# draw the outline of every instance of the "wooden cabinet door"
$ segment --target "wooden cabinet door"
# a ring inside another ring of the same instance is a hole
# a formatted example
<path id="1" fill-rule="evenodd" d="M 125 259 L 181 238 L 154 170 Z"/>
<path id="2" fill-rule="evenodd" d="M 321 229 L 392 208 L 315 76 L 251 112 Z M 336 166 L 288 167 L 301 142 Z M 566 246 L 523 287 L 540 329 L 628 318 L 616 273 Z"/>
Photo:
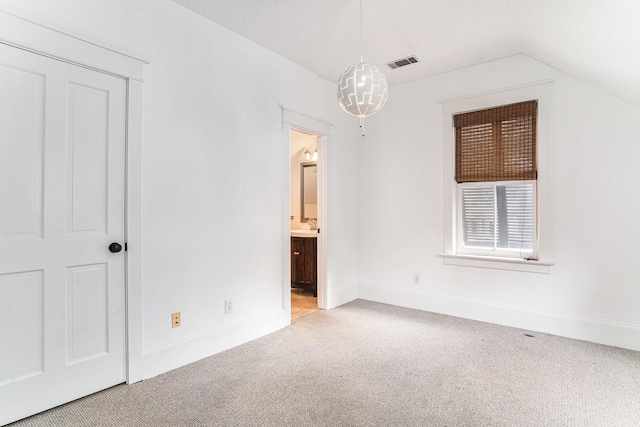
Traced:
<path id="1" fill-rule="evenodd" d="M 291 280 L 292 284 L 299 284 L 303 273 L 304 266 L 303 259 L 304 257 L 303 252 L 304 248 L 303 243 L 304 238 L 299 238 L 291 237 Z"/>
<path id="2" fill-rule="evenodd" d="M 309 238 L 291 237 L 291 286 L 308 288 L 314 290 L 314 296 L 317 295 L 317 244 L 315 238 Z"/>
<path id="3" fill-rule="evenodd" d="M 304 268 L 301 280 L 304 284 L 315 285 L 316 281 L 316 276 L 317 272 L 316 265 L 316 239 L 306 238 L 303 243 L 304 250 L 303 251 L 303 258 Z"/>

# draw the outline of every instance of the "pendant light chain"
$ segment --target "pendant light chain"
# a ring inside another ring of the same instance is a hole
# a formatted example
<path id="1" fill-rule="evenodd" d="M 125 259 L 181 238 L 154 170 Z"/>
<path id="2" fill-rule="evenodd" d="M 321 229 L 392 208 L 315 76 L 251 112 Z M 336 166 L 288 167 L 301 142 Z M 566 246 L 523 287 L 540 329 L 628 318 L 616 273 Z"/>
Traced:
<path id="1" fill-rule="evenodd" d="M 360 62 L 363 63 L 363 23 L 362 4 L 362 0 L 360 0 L 360 37 L 361 51 Z"/>
<path id="2" fill-rule="evenodd" d="M 362 0 L 360 0 L 360 38 L 361 50 L 360 63 L 364 63 L 363 56 L 363 25 Z M 360 117 L 360 124 L 361 133 L 363 138 L 365 137 L 364 122 L 364 117 Z"/>

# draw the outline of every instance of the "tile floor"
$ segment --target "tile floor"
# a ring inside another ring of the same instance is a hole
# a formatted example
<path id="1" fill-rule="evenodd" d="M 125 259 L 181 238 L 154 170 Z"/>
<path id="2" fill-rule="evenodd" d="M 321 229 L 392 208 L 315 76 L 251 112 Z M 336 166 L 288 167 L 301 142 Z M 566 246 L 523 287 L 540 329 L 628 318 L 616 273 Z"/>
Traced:
<path id="1" fill-rule="evenodd" d="M 311 290 L 295 288 L 291 288 L 291 318 L 294 319 L 301 316 L 317 310 L 318 309 L 317 302 L 317 298 L 313 296 L 313 291 Z"/>

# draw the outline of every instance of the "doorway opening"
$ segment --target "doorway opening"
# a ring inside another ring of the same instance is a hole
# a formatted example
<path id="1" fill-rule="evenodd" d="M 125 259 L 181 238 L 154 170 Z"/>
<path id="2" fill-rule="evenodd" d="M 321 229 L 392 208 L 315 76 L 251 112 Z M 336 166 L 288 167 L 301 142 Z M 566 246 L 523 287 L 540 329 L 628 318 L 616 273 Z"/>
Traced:
<path id="1" fill-rule="evenodd" d="M 318 136 L 298 130 L 291 129 L 290 136 L 290 225 L 291 241 L 290 245 L 291 297 L 291 319 L 305 315 L 318 309 L 318 231 L 318 225 L 321 221 L 320 214 L 318 192 Z"/>
<path id="2" fill-rule="evenodd" d="M 302 199 L 291 208 L 292 195 L 296 194 L 299 198 L 301 191 L 300 184 L 292 190 L 292 180 L 302 179 L 302 163 L 311 163 L 317 150 L 317 159 L 315 163 L 317 167 L 317 203 L 316 210 L 317 227 L 315 241 L 316 254 L 317 304 L 317 309 L 329 309 L 331 305 L 331 284 L 328 279 L 330 266 L 328 260 L 328 190 L 329 148 L 333 125 L 325 120 L 319 119 L 281 105 L 284 135 L 283 142 L 283 172 L 286 177 L 283 181 L 284 186 L 283 211 L 287 214 L 283 215 L 283 235 L 284 241 L 283 250 L 283 294 L 282 305 L 285 315 L 285 322 L 291 322 L 291 297 L 292 259 L 293 253 L 291 243 L 294 237 L 290 231 L 299 224 L 302 232 L 310 233 L 309 222 L 300 222 L 300 215 Z M 315 150 L 308 149 L 311 159 L 307 160 L 307 152 L 302 149 L 301 157 L 294 162 L 292 158 L 292 135 L 296 136 L 300 134 L 315 138 Z M 294 223 L 290 216 L 298 217 L 298 222 Z M 297 167 L 296 171 L 292 172 L 292 167 Z"/>

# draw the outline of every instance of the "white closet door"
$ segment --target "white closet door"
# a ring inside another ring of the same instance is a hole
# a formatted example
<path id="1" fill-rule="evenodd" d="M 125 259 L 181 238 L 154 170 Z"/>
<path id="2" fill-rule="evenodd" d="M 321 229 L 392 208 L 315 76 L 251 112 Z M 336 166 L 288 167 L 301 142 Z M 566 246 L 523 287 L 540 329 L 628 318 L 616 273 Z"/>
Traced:
<path id="1" fill-rule="evenodd" d="M 126 84 L 125 80 L 0 44 L 0 326 L 0 425 L 41 411 L 125 381 L 125 289 L 124 250 L 113 254 L 108 247 L 114 241 L 124 246 L 124 221 Z"/>

